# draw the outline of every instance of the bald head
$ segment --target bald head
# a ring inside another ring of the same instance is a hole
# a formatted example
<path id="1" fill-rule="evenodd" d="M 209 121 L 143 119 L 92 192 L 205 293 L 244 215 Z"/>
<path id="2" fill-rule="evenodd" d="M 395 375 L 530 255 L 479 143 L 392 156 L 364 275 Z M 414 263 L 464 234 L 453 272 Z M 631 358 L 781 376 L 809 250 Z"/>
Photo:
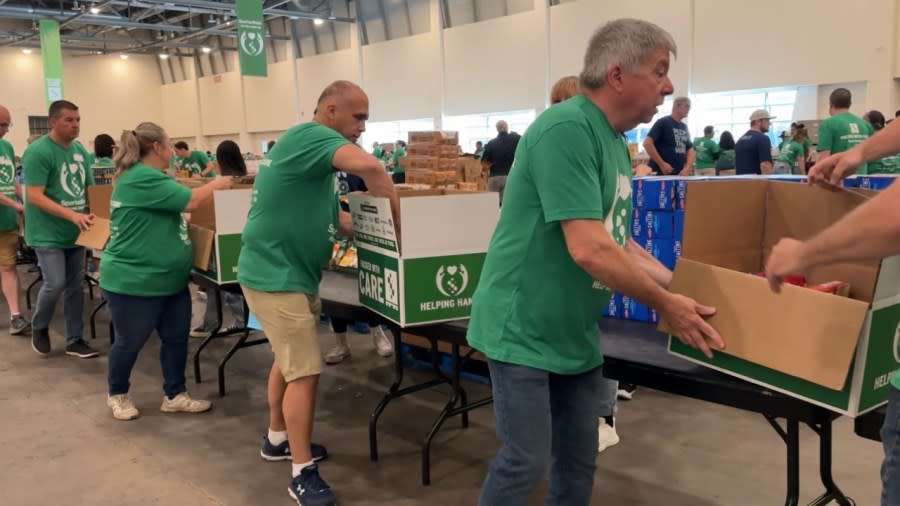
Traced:
<path id="1" fill-rule="evenodd" d="M 498 133 L 508 133 L 509 129 L 508 124 L 503 120 L 501 120 L 497 122 L 496 127 Z"/>
<path id="2" fill-rule="evenodd" d="M 314 121 L 335 130 L 347 139 L 355 143 L 365 129 L 365 124 L 369 116 L 369 109 L 368 98 L 364 91 L 357 85 L 348 81 L 335 81 L 324 89 L 319 98 L 315 113 Z"/>
<path id="3" fill-rule="evenodd" d="M 3 138 L 8 132 L 11 125 L 11 115 L 9 110 L 5 107 L 0 104 L 0 138 Z"/>

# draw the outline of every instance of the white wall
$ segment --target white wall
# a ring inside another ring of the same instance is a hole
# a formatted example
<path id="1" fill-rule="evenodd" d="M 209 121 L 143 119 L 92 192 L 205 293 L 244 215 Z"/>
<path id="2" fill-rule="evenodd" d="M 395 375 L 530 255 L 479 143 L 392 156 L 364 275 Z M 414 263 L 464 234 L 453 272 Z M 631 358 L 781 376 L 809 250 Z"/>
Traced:
<path id="1" fill-rule="evenodd" d="M 347 80 L 359 83 L 360 77 L 357 51 L 352 49 L 308 57 L 296 60 L 298 76 L 300 104 L 300 122 L 306 122 L 311 121 L 319 96 L 326 86 L 336 80 Z M 372 101 L 370 92 L 370 102 Z"/>
<path id="2" fill-rule="evenodd" d="M 249 132 L 280 130 L 286 129 L 297 123 L 297 110 L 299 97 L 294 84 L 294 64 L 291 60 L 268 65 L 268 77 L 243 77 L 244 95 L 244 102 L 247 122 L 246 127 Z"/>
<path id="3" fill-rule="evenodd" d="M 437 32 L 427 33 L 369 45 L 362 47 L 362 59 L 365 75 L 363 84 L 370 100 L 370 116 L 373 121 L 386 121 L 432 117 L 440 100 L 440 81 L 439 50 Z"/>
<path id="4" fill-rule="evenodd" d="M 199 131 L 199 106 L 197 94 L 197 82 L 193 80 L 188 80 L 161 86 L 162 104 L 162 125 L 171 138 L 182 138 L 196 136 Z"/>
<path id="5" fill-rule="evenodd" d="M 154 58 L 133 56 L 126 61 L 114 56 L 73 56 L 65 53 L 63 61 L 64 97 L 77 105 L 82 119 L 80 140 L 91 151 L 94 135 L 107 133 L 118 139 L 123 129 L 132 129 L 142 121 L 162 122 L 162 94 L 158 69 Z M 13 126 L 6 138 L 13 144 L 19 156 L 24 151 L 28 135 L 28 116 L 47 116 L 47 110 L 43 88 L 43 72 L 39 50 L 27 56 L 18 50 L 7 49 L 0 51 L 0 67 L 8 70 L 0 90 L 0 103 L 11 110 Z"/>
<path id="6" fill-rule="evenodd" d="M 197 81 L 200 100 L 202 131 L 204 136 L 230 134 L 241 131 L 245 123 L 243 109 L 241 75 L 237 72 L 230 72 L 224 74 L 202 77 Z"/>

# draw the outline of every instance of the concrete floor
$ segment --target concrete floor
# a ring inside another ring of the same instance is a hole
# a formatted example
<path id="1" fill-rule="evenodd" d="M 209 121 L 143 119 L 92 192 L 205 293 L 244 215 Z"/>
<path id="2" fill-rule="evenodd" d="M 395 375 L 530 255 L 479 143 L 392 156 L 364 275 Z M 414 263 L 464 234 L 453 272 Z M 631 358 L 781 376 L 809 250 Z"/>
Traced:
<path id="1" fill-rule="evenodd" d="M 142 412 L 140 420 L 115 422 L 105 405 L 107 359 L 82 360 L 63 355 L 62 318 L 58 314 L 52 330 L 54 353 L 44 359 L 32 351 L 28 338 L 8 336 L 0 329 L 0 506 L 57 504 L 88 505 L 292 505 L 286 491 L 290 470 L 289 463 L 264 463 L 257 454 L 266 425 L 266 376 L 272 357 L 266 345 L 240 351 L 228 366 L 228 396 L 217 398 L 214 367 L 232 341 L 228 339 L 213 344 L 204 352 L 203 371 L 207 380 L 198 386 L 189 378 L 188 389 L 196 396 L 215 400 L 213 412 L 200 415 L 164 415 L 157 410 L 162 397 L 155 339 L 143 351 L 132 377 L 132 399 Z M 432 487 L 420 485 L 420 444 L 447 397 L 445 391 L 419 393 L 393 402 L 382 417 L 379 434 L 381 458 L 376 464 L 368 460 L 367 419 L 392 378 L 392 361 L 376 356 L 369 336 L 352 336 L 353 357 L 345 363 L 327 368 L 321 379 L 314 439 L 327 445 L 331 456 L 320 468 L 342 505 L 474 505 L 488 465 L 497 448 L 490 407 L 473 412 L 469 429 L 460 430 L 458 419 L 447 423 L 432 449 Z M 623 442 L 599 455 L 593 504 L 666 506 L 773 505 L 785 503 L 784 445 L 761 416 L 639 388 L 633 401 L 621 403 L 617 426 Z M 851 420 L 842 418 L 835 424 L 834 473 L 838 485 L 860 505 L 878 505 L 880 445 L 853 435 Z M 805 504 L 820 494 L 816 440 L 809 429 L 802 431 L 801 504 Z M 105 353 L 109 347 L 105 327 L 94 344 Z M 472 400 L 487 392 L 486 386 L 469 384 Z M 323 350 L 330 343 L 328 327 L 320 327 Z M 542 504 L 543 483 L 531 504 Z M 423 379 L 423 371 L 410 371 L 407 378 Z M 191 339 L 192 352 L 201 341 Z"/>

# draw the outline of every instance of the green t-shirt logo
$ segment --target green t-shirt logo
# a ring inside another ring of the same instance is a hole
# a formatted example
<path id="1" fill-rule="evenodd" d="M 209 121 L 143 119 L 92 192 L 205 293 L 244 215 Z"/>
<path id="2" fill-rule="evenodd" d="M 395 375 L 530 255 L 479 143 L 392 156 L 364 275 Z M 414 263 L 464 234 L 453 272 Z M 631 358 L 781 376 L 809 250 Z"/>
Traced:
<path id="1" fill-rule="evenodd" d="M 13 161 L 6 156 L 0 156 L 0 186 L 8 186 L 13 184 L 14 178 L 15 167 Z"/>
<path id="2" fill-rule="evenodd" d="M 435 279 L 437 290 L 446 297 L 455 297 L 464 292 L 467 287 L 469 279 L 468 270 L 464 264 L 441 266 L 437 271 Z"/>
<path id="3" fill-rule="evenodd" d="M 605 227 L 618 245 L 623 246 L 629 237 L 630 223 L 631 183 L 628 177 L 619 173 L 616 180 L 616 189 L 612 207 L 604 220 Z"/>
<path id="4" fill-rule="evenodd" d="M 83 197 L 84 193 L 84 180 L 85 178 L 83 166 L 79 163 L 63 163 L 60 168 L 60 184 L 62 188 L 71 198 L 76 199 Z"/>
<path id="5" fill-rule="evenodd" d="M 241 36 L 240 43 L 243 50 L 247 55 L 255 56 L 259 55 L 263 49 L 262 36 L 255 32 L 244 32 Z"/>
<path id="6" fill-rule="evenodd" d="M 853 134 L 859 134 L 859 127 L 857 124 L 853 123 L 851 123 L 850 125 L 849 123 L 850 132 Z"/>
<path id="7" fill-rule="evenodd" d="M 900 324 L 896 327 L 895 332 L 893 343 L 893 354 L 895 362 L 900 363 Z"/>

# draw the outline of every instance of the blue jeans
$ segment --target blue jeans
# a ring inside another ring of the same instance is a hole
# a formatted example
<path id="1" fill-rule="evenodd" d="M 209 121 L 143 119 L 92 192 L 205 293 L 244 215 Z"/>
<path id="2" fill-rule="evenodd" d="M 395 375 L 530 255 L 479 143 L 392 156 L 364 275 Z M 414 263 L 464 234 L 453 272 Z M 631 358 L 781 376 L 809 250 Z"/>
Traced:
<path id="1" fill-rule="evenodd" d="M 84 271 L 85 251 L 81 246 L 67 249 L 53 248 L 34 248 L 37 256 L 43 282 L 38 294 L 31 325 L 35 329 L 48 329 L 53 317 L 59 297 L 64 295 L 64 314 L 67 345 L 81 340 L 83 335 L 83 312 L 84 296 L 82 284 L 85 279 Z"/>
<path id="2" fill-rule="evenodd" d="M 603 377 L 599 384 L 600 390 L 599 399 L 599 416 L 604 417 L 615 416 L 617 409 L 617 403 L 618 381 Z"/>
<path id="3" fill-rule="evenodd" d="M 900 390 L 890 385 L 887 411 L 881 433 L 884 452 L 884 458 L 881 469 L 882 487 L 881 506 L 894 506 L 900 504 Z"/>
<path id="4" fill-rule="evenodd" d="M 139 353 L 155 328 L 161 340 L 160 359 L 164 381 L 163 390 L 170 399 L 185 391 L 185 368 L 188 351 L 188 339 L 191 317 L 191 300 L 189 291 L 186 286 L 184 290 L 174 295 L 161 297 L 145 297 L 117 294 L 103 290 L 103 294 L 108 303 L 116 338 L 108 357 L 109 368 L 108 375 L 109 395 L 127 394 L 130 386 L 130 375 Z"/>
<path id="5" fill-rule="evenodd" d="M 224 304 L 229 310 L 233 316 L 236 326 L 240 328 L 245 327 L 244 314 L 244 304 L 243 297 L 237 294 L 225 291 L 220 291 Z M 218 303 L 215 294 L 207 292 L 207 302 L 202 325 L 202 330 L 213 331 L 219 329 L 223 326 L 223 322 L 218 321 L 217 310 Z"/>
<path id="6" fill-rule="evenodd" d="M 479 498 L 479 506 L 525 506 L 544 474 L 548 461 L 552 462 L 546 504 L 554 506 L 588 506 L 591 500 L 598 447 L 598 418 L 601 414 L 598 401 L 602 394 L 603 386 L 602 367 L 577 375 L 561 375 L 523 366 L 489 360 L 493 394 L 496 432 L 502 446 L 491 464 Z"/>

